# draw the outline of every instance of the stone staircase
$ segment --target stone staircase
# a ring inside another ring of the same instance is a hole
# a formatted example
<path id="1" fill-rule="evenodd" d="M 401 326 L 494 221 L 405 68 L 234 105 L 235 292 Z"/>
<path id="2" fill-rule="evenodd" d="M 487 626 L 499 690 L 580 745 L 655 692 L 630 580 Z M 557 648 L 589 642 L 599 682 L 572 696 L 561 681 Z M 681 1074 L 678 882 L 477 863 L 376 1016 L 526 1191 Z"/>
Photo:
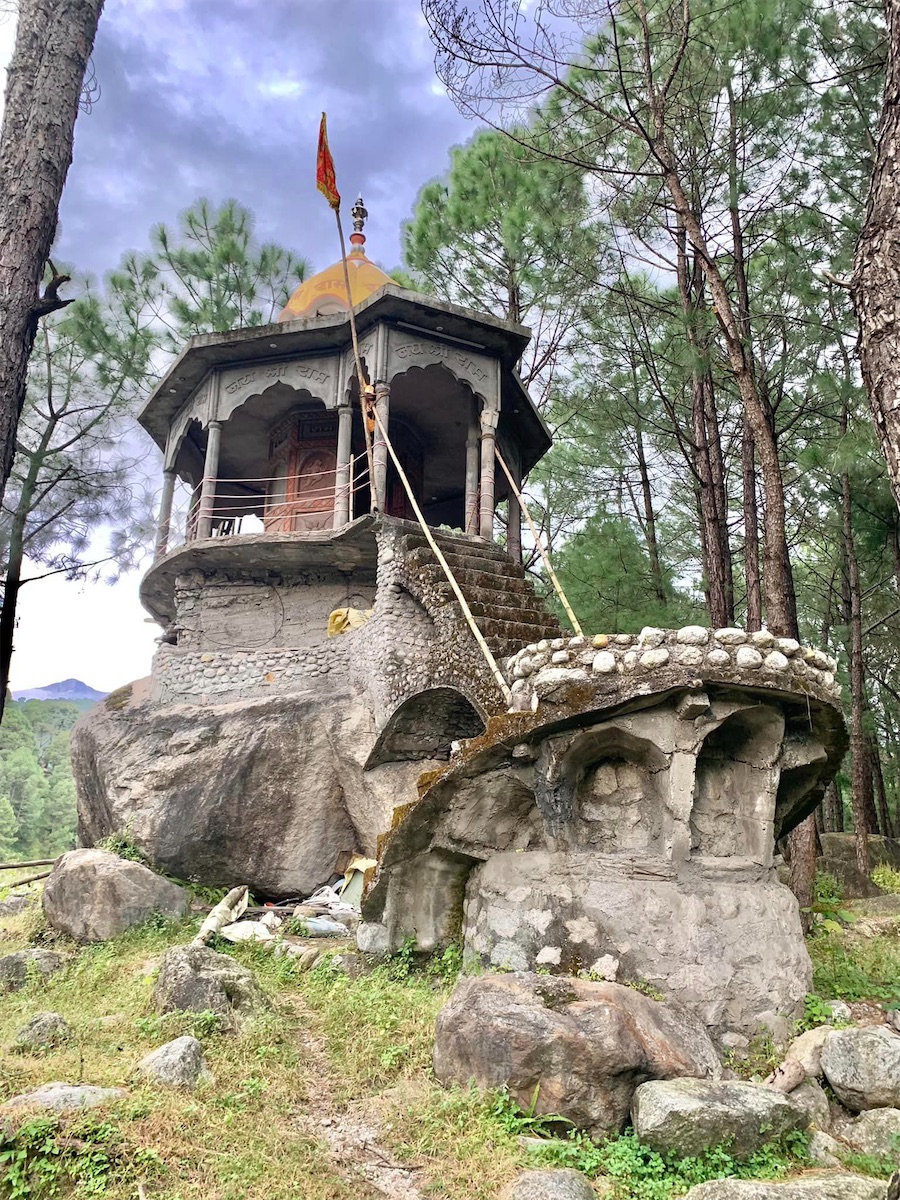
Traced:
<path id="1" fill-rule="evenodd" d="M 433 534 L 452 571 L 493 654 L 499 658 L 510 655 L 528 643 L 560 636 L 560 627 L 556 618 L 547 611 L 520 564 L 513 562 L 501 546 L 432 530 Z M 403 534 L 402 544 L 406 576 L 411 592 L 416 595 L 431 616 L 464 620 L 454 593 L 441 567 L 419 529 Z"/>

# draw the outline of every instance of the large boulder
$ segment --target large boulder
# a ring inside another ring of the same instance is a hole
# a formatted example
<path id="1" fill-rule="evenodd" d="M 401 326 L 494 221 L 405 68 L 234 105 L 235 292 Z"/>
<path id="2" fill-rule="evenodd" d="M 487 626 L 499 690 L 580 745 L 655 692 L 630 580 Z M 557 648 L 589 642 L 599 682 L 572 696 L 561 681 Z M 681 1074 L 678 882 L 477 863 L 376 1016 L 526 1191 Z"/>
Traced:
<path id="1" fill-rule="evenodd" d="M 882 1026 L 849 1028 L 831 1032 L 826 1039 L 822 1051 L 822 1066 L 825 1076 L 838 1098 L 846 1107 L 855 1112 L 876 1108 L 900 1108 L 900 1035 Z"/>
<path id="2" fill-rule="evenodd" d="M 0 958 L 0 993 L 7 991 L 17 991 L 24 987 L 31 977 L 41 977 L 45 979 L 63 967 L 66 960 L 64 956 L 56 952 L 38 948 L 32 948 L 15 952 Z"/>
<path id="3" fill-rule="evenodd" d="M 190 895 L 186 890 L 157 875 L 141 864 L 95 848 L 69 851 L 57 861 L 44 889 L 42 902 L 45 915 L 51 926 L 80 942 L 98 942 L 112 938 L 144 922 L 155 913 L 174 918 L 184 916 L 190 908 Z"/>
<path id="4" fill-rule="evenodd" d="M 768 1142 L 807 1127 L 808 1118 L 804 1108 L 785 1095 L 766 1085 L 734 1081 L 715 1081 L 703 1079 L 674 1079 L 644 1083 L 635 1092 L 631 1111 L 634 1128 L 640 1140 L 661 1153 L 674 1152 L 683 1155 L 698 1155 L 717 1146 L 724 1146 L 736 1156 L 747 1156 Z"/>
<path id="5" fill-rule="evenodd" d="M 817 1173 L 783 1182 L 771 1182 L 732 1179 L 714 1180 L 695 1186 L 684 1196 L 682 1200 L 885 1200 L 887 1187 L 885 1181 L 848 1174 Z"/>
<path id="6" fill-rule="evenodd" d="M 163 1086 L 193 1089 L 199 1082 L 211 1080 L 211 1076 L 206 1065 L 202 1044 L 195 1037 L 183 1036 L 170 1041 L 144 1057 L 136 1068 L 137 1074 Z"/>
<path id="7" fill-rule="evenodd" d="M 389 827 L 394 805 L 416 798 L 415 779 L 431 762 L 390 762 L 367 772 L 363 768 L 375 742 L 374 718 L 360 696 L 329 693 L 325 696 L 272 696 L 204 706 L 200 704 L 100 704 L 76 724 L 72 737 L 72 760 L 78 795 L 79 840 L 87 846 L 125 828 L 153 865 L 179 878 L 193 878 L 210 886 L 231 886 L 244 881 L 258 894 L 303 896 L 328 880 L 343 852 L 354 851 L 374 857 L 378 836 Z"/>
<path id="8" fill-rule="evenodd" d="M 557 1114 L 597 1137 L 620 1131 L 626 1123 L 634 1089 L 646 1080 L 693 1076 L 718 1076 L 721 1067 L 709 1036 L 696 1019 L 627 987 L 612 983 L 522 973 L 461 979 L 437 1020 L 434 1059 L 435 1072 L 441 1083 L 466 1085 L 472 1080 L 481 1088 L 506 1088 L 519 1105 L 542 1114 Z"/>
<path id="9" fill-rule="evenodd" d="M 218 1013 L 230 1026 L 268 1007 L 268 1002 L 253 974 L 227 955 L 215 952 L 202 945 L 191 944 L 171 948 L 163 955 L 153 994 L 153 1003 L 157 1012 L 190 1011 Z"/>
<path id="10" fill-rule="evenodd" d="M 900 1166 L 900 1109 L 892 1108 L 881 1108 L 863 1112 L 855 1119 L 838 1122 L 834 1132 L 852 1150 L 865 1155 L 893 1157 L 893 1161 Z"/>

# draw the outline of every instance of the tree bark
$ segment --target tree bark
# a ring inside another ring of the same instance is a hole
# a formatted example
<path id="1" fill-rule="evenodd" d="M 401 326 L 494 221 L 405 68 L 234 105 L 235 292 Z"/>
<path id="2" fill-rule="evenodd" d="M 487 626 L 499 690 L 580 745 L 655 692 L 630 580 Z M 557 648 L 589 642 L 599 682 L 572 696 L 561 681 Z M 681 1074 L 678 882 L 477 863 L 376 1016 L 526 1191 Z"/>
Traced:
<path id="1" fill-rule="evenodd" d="M 850 605 L 850 703 L 851 707 L 850 748 L 852 759 L 851 788 L 851 808 L 855 831 L 857 867 L 862 874 L 868 875 L 869 868 L 868 845 L 868 816 L 866 800 L 866 781 L 867 755 L 863 716 L 865 708 L 865 695 L 860 578 L 852 522 L 852 501 L 849 476 L 845 471 L 841 476 L 842 518 L 842 530 L 847 577 L 847 587 Z M 846 428 L 846 409 L 842 420 L 843 432 Z"/>
<path id="2" fill-rule="evenodd" d="M 869 742 L 870 757 L 880 826 L 884 837 L 894 837 L 893 822 L 890 815 L 879 746 L 876 738 L 870 735 Z"/>
<path id="3" fill-rule="evenodd" d="M 72 156 L 73 134 L 86 67 L 92 48 L 103 0 L 20 0 L 14 53 L 9 66 L 2 129 L 0 133 L 0 496 L 2 500 L 14 455 L 18 421 L 24 400 L 27 366 L 40 316 L 62 306 L 53 283 L 41 297 L 40 290 L 56 230 L 59 203 Z"/>
<path id="4" fill-rule="evenodd" d="M 653 585 L 657 600 L 664 606 L 667 602 L 656 531 L 656 516 L 654 508 L 649 473 L 646 460 L 640 416 L 636 414 L 635 427 L 636 451 L 641 483 L 643 511 L 643 524 L 650 562 Z"/>
<path id="5" fill-rule="evenodd" d="M 885 84 L 873 174 L 864 223 L 857 247 L 851 291 L 859 325 L 859 347 L 863 379 L 874 418 L 876 433 L 888 467 L 888 474 L 897 503 L 900 507 L 900 316 L 896 302 L 900 291 L 900 98 L 900 0 L 885 0 L 888 42 Z"/>
<path id="6" fill-rule="evenodd" d="M 759 523 L 753 438 L 748 423 L 745 418 L 742 436 L 742 474 L 743 492 L 742 496 L 744 527 L 744 562 L 746 597 L 746 629 L 756 632 L 762 628 L 762 592 L 759 556 Z"/>

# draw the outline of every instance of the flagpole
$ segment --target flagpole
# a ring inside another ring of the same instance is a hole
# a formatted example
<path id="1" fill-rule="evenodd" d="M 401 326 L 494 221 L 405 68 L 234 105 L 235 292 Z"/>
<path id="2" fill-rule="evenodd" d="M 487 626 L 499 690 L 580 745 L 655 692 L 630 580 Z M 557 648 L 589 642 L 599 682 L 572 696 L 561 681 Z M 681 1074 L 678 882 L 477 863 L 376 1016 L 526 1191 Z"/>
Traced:
<path id="1" fill-rule="evenodd" d="M 345 241 L 340 215 L 339 204 L 332 207 L 335 214 L 341 252 L 341 258 L 349 312 L 352 345 L 357 375 L 369 478 L 370 496 L 370 510 L 375 511 L 379 510 L 379 498 L 376 491 L 372 440 L 369 428 L 368 407 L 374 394 L 374 388 L 367 384 L 364 375 L 359 351 L 357 331 L 351 293 Z"/>

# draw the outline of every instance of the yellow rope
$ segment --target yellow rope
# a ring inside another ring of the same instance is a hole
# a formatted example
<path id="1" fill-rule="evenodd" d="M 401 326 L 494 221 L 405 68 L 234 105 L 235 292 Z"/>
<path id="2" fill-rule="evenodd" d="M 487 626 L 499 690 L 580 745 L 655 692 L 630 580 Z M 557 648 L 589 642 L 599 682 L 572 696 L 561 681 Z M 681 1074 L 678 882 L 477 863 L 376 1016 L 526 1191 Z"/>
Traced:
<path id="1" fill-rule="evenodd" d="M 379 415 L 375 409 L 374 415 L 377 427 L 386 444 L 387 448 L 420 526 L 430 547 L 434 553 L 457 599 L 471 631 L 479 647 L 508 706 L 512 704 L 512 694 L 501 671 L 472 614 L 467 601 L 458 584 L 453 573 L 422 514 L 407 476 L 397 456 Z"/>
<path id="2" fill-rule="evenodd" d="M 522 495 L 514 480 L 512 475 L 499 450 L 495 447 L 495 455 L 508 480 L 511 489 L 528 524 L 537 548 L 556 592 L 572 624 L 574 631 L 579 636 L 583 635 L 583 630 L 572 609 L 552 566 L 548 555 L 544 548 L 537 529 Z"/>

